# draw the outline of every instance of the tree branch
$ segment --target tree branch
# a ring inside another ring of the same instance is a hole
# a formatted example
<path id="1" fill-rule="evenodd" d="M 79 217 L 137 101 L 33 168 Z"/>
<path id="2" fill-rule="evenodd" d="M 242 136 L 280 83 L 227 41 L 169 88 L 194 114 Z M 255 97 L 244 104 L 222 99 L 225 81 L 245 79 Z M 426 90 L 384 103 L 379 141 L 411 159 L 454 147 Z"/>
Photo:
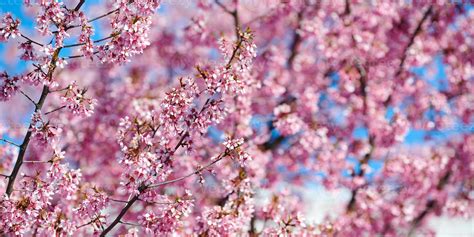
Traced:
<path id="1" fill-rule="evenodd" d="M 434 209 L 438 206 L 438 203 L 436 199 L 432 199 L 427 202 L 425 208 L 412 222 L 412 224 L 407 236 L 413 236 L 414 233 L 426 216 Z M 439 191 L 441 191 L 447 183 L 451 175 L 451 170 L 449 170 L 440 180 L 436 188 Z"/>
<path id="2" fill-rule="evenodd" d="M 29 96 L 20 89 L 20 91 L 19 89 L 20 93 L 24 95 L 29 101 L 33 103 L 36 108 L 37 104 L 30 96 Z"/>
<path id="3" fill-rule="evenodd" d="M 424 12 L 422 19 L 419 22 L 415 30 L 410 36 L 409 42 L 408 43 L 404 49 L 402 53 L 402 57 L 398 68 L 395 74 L 395 78 L 399 76 L 400 76 L 403 71 L 404 65 L 406 61 L 408 55 L 408 51 L 414 43 L 415 40 L 417 36 L 421 33 L 422 29 L 422 27 L 424 23 L 432 13 L 433 9 L 432 5 L 428 6 L 430 7 Z M 392 99 L 392 95 L 390 95 L 384 102 L 385 106 L 389 105 Z"/>
<path id="4" fill-rule="evenodd" d="M 287 62 L 288 67 L 291 69 L 293 68 L 294 59 L 298 53 L 299 46 L 300 46 L 302 42 L 302 38 L 300 34 L 298 34 L 298 30 L 300 26 L 300 22 L 303 16 L 303 11 L 302 9 L 299 13 L 298 11 L 297 20 L 298 27 L 294 30 L 293 35 L 293 39 L 290 46 L 290 55 Z"/>
<path id="5" fill-rule="evenodd" d="M 0 141 L 4 142 L 17 147 L 19 147 L 21 146 L 15 143 L 10 141 L 3 138 L 0 138 Z"/>
<path id="6" fill-rule="evenodd" d="M 240 21 L 238 13 L 238 6 L 236 6 L 236 9 L 232 11 L 230 10 L 218 0 L 215 0 L 215 3 L 227 13 L 233 17 L 234 23 L 235 34 L 237 39 L 241 38 L 240 37 Z"/>
<path id="7" fill-rule="evenodd" d="M 139 193 L 135 195 L 130 199 L 122 210 L 112 223 L 100 234 L 101 237 L 105 236 L 108 233 L 118 224 L 120 223 L 121 219 L 127 212 L 134 203 L 139 199 L 139 195 L 146 189 L 145 186 L 141 186 L 138 191 L 139 191 Z"/>
<path id="8" fill-rule="evenodd" d="M 59 107 L 50 111 L 46 112 L 45 115 L 47 115 L 60 110 L 66 108 L 66 106 L 62 106 L 60 107 Z"/>
<path id="9" fill-rule="evenodd" d="M 33 40 L 27 36 L 21 33 L 20 32 L 20 36 L 30 42 L 39 46 L 44 47 L 44 45 L 34 40 Z"/>

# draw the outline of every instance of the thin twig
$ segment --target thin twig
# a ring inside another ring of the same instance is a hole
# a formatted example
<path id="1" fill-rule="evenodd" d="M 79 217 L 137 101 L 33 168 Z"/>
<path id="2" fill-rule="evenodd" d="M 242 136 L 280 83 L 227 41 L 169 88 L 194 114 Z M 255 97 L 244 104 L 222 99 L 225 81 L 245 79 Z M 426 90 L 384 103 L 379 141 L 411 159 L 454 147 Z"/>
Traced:
<path id="1" fill-rule="evenodd" d="M 118 222 L 121 224 L 135 226 L 140 227 L 143 225 L 128 222 L 120 221 Z"/>
<path id="2" fill-rule="evenodd" d="M 73 56 L 64 57 L 64 59 L 75 59 L 84 57 L 87 55 L 82 54 L 80 55 L 71 55 Z M 100 51 L 96 51 L 91 54 L 93 55 L 100 53 L 98 52 Z"/>
<path id="3" fill-rule="evenodd" d="M 26 160 L 22 162 L 25 163 L 48 163 L 51 161 L 46 161 L 32 160 Z"/>
<path id="4" fill-rule="evenodd" d="M 59 107 L 50 111 L 46 112 L 45 115 L 47 115 L 60 110 L 66 108 L 66 106 L 62 106 L 60 107 Z"/>
<path id="5" fill-rule="evenodd" d="M 232 11 L 230 10 L 218 0 L 215 0 L 215 3 L 227 13 L 231 15 L 233 17 L 234 23 L 235 34 L 237 39 L 240 37 L 240 32 L 239 34 L 240 28 L 240 22 L 238 12 L 238 6 L 236 6 L 236 9 Z"/>
<path id="6" fill-rule="evenodd" d="M 15 143 L 10 141 L 3 138 L 0 138 L 0 141 L 4 142 L 17 147 L 19 147 L 21 146 Z"/>
<path id="7" fill-rule="evenodd" d="M 398 68 L 395 74 L 395 78 L 399 76 L 400 76 L 403 71 L 404 67 L 408 54 L 408 52 L 411 47 L 414 43 L 416 36 L 421 33 L 422 29 L 422 27 L 424 23 L 432 13 L 433 9 L 433 8 L 432 4 L 424 13 L 422 18 L 419 22 L 415 30 L 410 36 L 409 42 L 404 49 L 402 53 L 402 57 Z M 392 95 L 388 95 L 390 96 L 384 101 L 384 105 L 389 105 L 392 99 Z"/>
<path id="8" fill-rule="evenodd" d="M 196 174 L 198 174 L 202 172 L 204 170 L 215 164 L 221 160 L 228 155 L 229 155 L 229 151 L 226 151 L 213 161 L 210 163 L 194 171 L 193 172 L 179 178 L 174 179 L 151 185 L 148 185 L 147 188 L 154 188 L 176 182 L 181 181 Z"/>
<path id="9" fill-rule="evenodd" d="M 95 21 L 108 16 L 114 13 L 119 11 L 120 9 L 121 8 L 117 8 L 99 16 L 92 18 L 87 21 L 89 23 L 91 23 Z M 67 30 L 77 28 L 83 26 L 80 24 L 76 25 L 71 25 L 66 27 L 65 29 Z M 58 33 L 58 31 L 54 31 L 51 33 Z"/>
<path id="10" fill-rule="evenodd" d="M 31 102 L 35 105 L 36 108 L 37 104 L 33 99 L 20 89 L 21 90 L 19 90 L 21 94 L 22 94 Z"/>
<path id="11" fill-rule="evenodd" d="M 7 178 L 9 177 L 9 175 L 1 174 L 0 175 L 1 176 Z"/>
<path id="12" fill-rule="evenodd" d="M 44 47 L 44 45 L 36 41 L 25 35 L 21 33 L 20 32 L 20 36 L 32 43 L 42 47 Z"/>
<path id="13" fill-rule="evenodd" d="M 117 33 L 112 33 L 112 34 L 108 36 L 101 39 L 95 40 L 94 39 L 93 43 L 98 43 L 109 39 L 114 37 L 119 34 Z M 77 44 L 64 45 L 63 48 L 68 48 L 80 46 L 87 44 L 85 43 L 75 43 Z"/>
<path id="14" fill-rule="evenodd" d="M 74 11 L 79 11 L 79 10 L 85 2 L 85 0 L 80 0 L 79 2 L 74 9 Z"/>
<path id="15" fill-rule="evenodd" d="M 218 0 L 215 0 L 215 3 L 227 13 L 232 15 L 233 13 L 234 12 L 230 10 Z"/>
<path id="16" fill-rule="evenodd" d="M 111 198 L 107 198 L 110 200 L 115 202 L 126 203 L 127 203 L 127 201 L 121 200 Z"/>

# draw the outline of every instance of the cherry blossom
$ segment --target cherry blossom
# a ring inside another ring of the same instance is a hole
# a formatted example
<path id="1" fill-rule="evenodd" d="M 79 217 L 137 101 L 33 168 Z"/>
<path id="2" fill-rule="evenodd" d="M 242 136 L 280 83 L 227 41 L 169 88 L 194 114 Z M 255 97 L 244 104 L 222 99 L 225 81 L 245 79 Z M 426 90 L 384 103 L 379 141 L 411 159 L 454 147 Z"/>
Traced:
<path id="1" fill-rule="evenodd" d="M 7 236 L 362 236 L 433 236 L 440 229 L 430 222 L 437 217 L 450 220 L 473 218 L 474 120 L 474 69 L 473 64 L 474 10 L 463 1 L 255 1 L 235 0 L 161 1 L 157 0 L 69 1 L 44 1 L 25 1 L 20 10 L 0 15 L 0 50 L 5 54 L 0 81 L 0 233 Z M 306 196 L 315 188 L 337 196 L 336 205 L 321 209 L 312 207 L 316 201 Z"/>

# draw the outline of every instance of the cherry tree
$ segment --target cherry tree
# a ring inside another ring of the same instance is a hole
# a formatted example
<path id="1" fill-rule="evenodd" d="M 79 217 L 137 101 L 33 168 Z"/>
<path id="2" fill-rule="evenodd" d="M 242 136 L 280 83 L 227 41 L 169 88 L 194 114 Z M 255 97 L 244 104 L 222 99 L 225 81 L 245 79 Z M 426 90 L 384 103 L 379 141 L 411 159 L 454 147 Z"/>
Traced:
<path id="1" fill-rule="evenodd" d="M 473 218 L 474 210 L 474 130 L 474 13 L 468 3 L 455 1 L 265 0 L 197 1 L 123 0 L 98 1 L 78 0 L 25 0 L 21 7 L 34 21 L 34 30 L 22 25 L 22 21 L 11 13 L 2 14 L 0 24 L 0 41 L 25 69 L 18 72 L 0 72 L 0 193 L 0 233 L 6 236 L 144 236 L 388 236 L 435 235 L 428 222 L 434 216 Z M 308 210 L 301 191 L 315 184 L 329 190 L 348 190 L 350 196 L 346 202 L 325 215 L 321 222 L 304 217 L 319 210 Z M 407 133 L 420 130 L 424 134 L 415 144 L 408 144 Z"/>

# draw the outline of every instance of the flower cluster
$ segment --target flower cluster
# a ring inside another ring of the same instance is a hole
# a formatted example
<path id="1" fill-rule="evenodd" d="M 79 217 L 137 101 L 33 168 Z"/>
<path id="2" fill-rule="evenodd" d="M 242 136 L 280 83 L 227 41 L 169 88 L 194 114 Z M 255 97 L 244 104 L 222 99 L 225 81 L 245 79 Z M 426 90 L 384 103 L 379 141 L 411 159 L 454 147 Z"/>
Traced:
<path id="1" fill-rule="evenodd" d="M 93 35 L 94 29 L 89 25 L 86 17 L 84 13 L 82 11 L 79 15 L 80 21 L 82 26 L 80 35 L 78 41 L 81 44 L 83 44 L 80 48 L 81 53 L 87 58 L 91 58 L 91 60 L 94 53 L 94 46 L 91 37 Z"/>
<path id="2" fill-rule="evenodd" d="M 0 42 L 8 40 L 10 38 L 14 38 L 21 35 L 18 28 L 21 22 L 17 19 L 13 19 L 12 15 L 9 12 L 2 17 L 0 27 Z"/>
<path id="3" fill-rule="evenodd" d="M 17 84 L 19 82 L 19 78 L 17 77 L 12 77 L 7 74 L 7 72 L 3 72 L 1 73 L 0 74 L 0 101 L 6 101 L 10 99 L 11 97 L 15 95 L 19 88 Z"/>
<path id="4" fill-rule="evenodd" d="M 48 120 L 48 122 L 44 121 L 42 116 L 40 112 L 36 112 L 32 115 L 31 124 L 31 125 L 29 129 L 32 133 L 34 138 L 41 144 L 46 145 L 46 144 L 50 144 L 53 139 L 57 138 L 57 137 L 62 131 L 62 129 L 56 125 L 51 124 Z"/>
<path id="5" fill-rule="evenodd" d="M 244 144 L 244 140 L 243 138 L 237 139 L 232 139 L 228 138 L 223 144 L 228 149 L 231 154 L 232 157 L 237 160 L 242 167 L 245 167 L 247 161 L 251 160 L 251 159 L 250 155 L 241 148 L 242 144 Z"/>
<path id="6" fill-rule="evenodd" d="M 112 33 L 112 40 L 104 45 L 98 47 L 99 55 L 102 62 L 126 62 L 130 56 L 142 53 L 145 48 L 150 45 L 148 38 L 148 34 L 152 21 L 151 16 L 159 5 L 160 1 L 156 0 L 144 1 L 115 0 L 117 6 L 120 11 L 116 14 L 111 22 L 114 31 Z"/>
<path id="7" fill-rule="evenodd" d="M 77 115 L 86 116 L 88 117 L 92 115 L 96 101 L 95 99 L 85 97 L 85 93 L 88 91 L 85 89 L 79 89 L 75 82 L 67 87 L 65 94 L 61 98 L 64 104 L 73 114 Z"/>
<path id="8" fill-rule="evenodd" d="M 74 209 L 75 214 L 82 219 L 92 219 L 109 204 L 108 196 L 103 192 L 94 187 L 91 189 L 87 189 L 83 194 L 84 198 L 83 199 L 78 207 Z"/>
<path id="9" fill-rule="evenodd" d="M 185 197 L 181 198 L 177 198 L 175 203 L 170 204 L 163 208 L 158 212 L 149 211 L 139 218 L 139 222 L 145 229 L 151 233 L 164 235 L 171 234 L 179 228 L 181 219 L 188 216 L 191 212 L 194 204 L 188 191 Z"/>
<path id="10" fill-rule="evenodd" d="M 41 34 L 46 35 L 52 35 L 52 30 L 50 29 L 50 25 L 57 25 L 62 33 L 57 35 L 63 35 L 65 26 L 68 22 L 66 17 L 68 13 L 66 8 L 64 8 L 62 2 L 54 1 L 41 1 L 40 4 L 42 11 L 36 18 L 37 27 L 36 28 Z M 62 39 L 57 43 L 62 45 Z M 55 38 L 58 39 L 60 38 Z"/>
<path id="11" fill-rule="evenodd" d="M 456 3 L 412 1 L 406 3 L 378 1 L 367 4 L 360 1 L 255 1 L 251 6 L 240 1 L 182 1 L 176 4 L 158 0 L 64 1 L 24 1 L 28 9 L 22 13 L 36 20 L 35 30 L 21 32 L 20 21 L 10 14 L 0 17 L 0 42 L 10 41 L 2 47 L 7 58 L 19 57 L 22 66 L 0 76 L 0 130 L 0 231 L 3 235 L 74 236 L 134 236 L 153 235 L 176 236 L 392 236 L 435 235 L 428 224 L 433 216 L 473 218 L 474 140 L 471 127 L 473 119 L 473 63 L 474 11 Z M 318 214 L 317 223 L 312 223 L 304 214 Z M 307 186 L 315 184 L 318 188 L 316 197 Z M 34 114 L 24 125 L 25 115 Z M 321 198 L 325 194 L 342 198 Z"/>

